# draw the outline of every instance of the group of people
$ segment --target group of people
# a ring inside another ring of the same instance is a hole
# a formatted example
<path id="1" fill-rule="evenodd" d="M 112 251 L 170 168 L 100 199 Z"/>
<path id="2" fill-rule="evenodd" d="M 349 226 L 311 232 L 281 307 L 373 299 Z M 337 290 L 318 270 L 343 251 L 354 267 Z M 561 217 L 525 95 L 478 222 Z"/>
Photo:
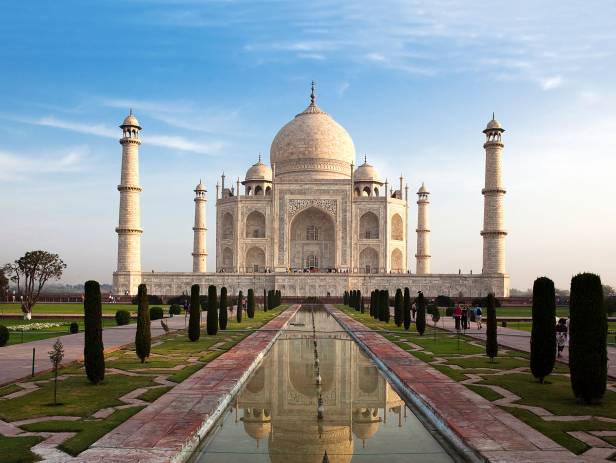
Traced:
<path id="1" fill-rule="evenodd" d="M 482 310 L 480 306 L 474 307 L 457 304 L 453 311 L 453 315 L 455 322 L 455 329 L 459 331 L 460 330 L 466 330 L 470 329 L 470 321 L 473 317 L 478 329 L 482 329 Z"/>

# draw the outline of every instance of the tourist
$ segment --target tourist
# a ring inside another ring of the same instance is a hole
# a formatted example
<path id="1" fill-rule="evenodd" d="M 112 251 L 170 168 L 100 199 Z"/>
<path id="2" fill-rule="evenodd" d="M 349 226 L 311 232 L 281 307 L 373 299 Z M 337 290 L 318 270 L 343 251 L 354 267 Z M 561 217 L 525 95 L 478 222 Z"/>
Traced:
<path id="1" fill-rule="evenodd" d="M 556 326 L 556 337 L 558 352 L 558 357 L 561 357 L 561 354 L 565 346 L 567 341 L 568 333 L 567 322 L 565 318 L 560 318 Z"/>
<path id="2" fill-rule="evenodd" d="M 454 310 L 453 315 L 455 322 L 455 328 L 458 332 L 460 329 L 460 322 L 462 313 L 461 308 L 459 304 L 457 304 Z"/>
<path id="3" fill-rule="evenodd" d="M 468 310 L 466 306 L 463 306 L 461 310 L 461 323 L 463 331 L 468 329 Z"/>
<path id="4" fill-rule="evenodd" d="M 482 311 L 480 306 L 478 306 L 474 309 L 475 313 L 475 320 L 477 325 L 477 329 L 482 329 Z"/>
<path id="5" fill-rule="evenodd" d="M 416 315 L 416 311 L 417 309 L 415 304 L 412 304 L 411 309 L 411 314 L 412 320 L 415 320 Z"/>

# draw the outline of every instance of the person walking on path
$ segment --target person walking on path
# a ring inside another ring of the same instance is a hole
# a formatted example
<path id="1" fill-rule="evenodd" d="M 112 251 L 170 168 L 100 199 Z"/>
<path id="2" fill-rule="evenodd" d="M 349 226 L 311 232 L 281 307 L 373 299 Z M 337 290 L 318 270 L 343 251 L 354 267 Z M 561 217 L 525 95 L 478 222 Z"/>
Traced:
<path id="1" fill-rule="evenodd" d="M 411 314 L 412 320 L 415 320 L 416 316 L 416 313 L 417 309 L 415 304 L 413 303 L 411 307 Z"/>
<path id="2" fill-rule="evenodd" d="M 567 326 L 566 319 L 560 318 L 556 326 L 556 336 L 558 353 L 558 357 L 561 357 L 561 353 L 562 353 L 566 344 L 568 335 L 568 330 Z"/>
<path id="3" fill-rule="evenodd" d="M 457 304 L 454 310 L 453 315 L 455 322 L 455 327 L 456 331 L 460 331 L 460 323 L 462 312 L 459 304 Z"/>
<path id="4" fill-rule="evenodd" d="M 468 308 L 464 305 L 461 310 L 461 319 L 462 329 L 465 331 L 469 328 L 468 323 Z"/>
<path id="5" fill-rule="evenodd" d="M 482 311 L 480 306 L 478 306 L 472 310 L 476 311 L 475 312 L 475 319 L 477 326 L 477 330 L 482 329 Z"/>

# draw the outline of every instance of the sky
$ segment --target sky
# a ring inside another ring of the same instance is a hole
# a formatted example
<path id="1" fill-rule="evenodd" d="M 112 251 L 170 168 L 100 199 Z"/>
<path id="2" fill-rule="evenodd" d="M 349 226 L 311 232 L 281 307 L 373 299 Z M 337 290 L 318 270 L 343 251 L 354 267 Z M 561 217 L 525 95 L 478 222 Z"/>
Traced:
<path id="1" fill-rule="evenodd" d="M 79 283 L 91 278 L 110 283 L 116 262 L 121 145 L 119 125 L 131 107 L 143 126 L 140 159 L 142 194 L 142 270 L 191 271 L 193 190 L 201 178 L 208 188 L 208 269 L 215 270 L 215 185 L 222 171 L 234 185 L 261 153 L 267 162 L 271 142 L 278 130 L 309 103 L 310 81 L 316 80 L 318 104 L 348 130 L 356 145 L 358 161 L 365 154 L 383 178 L 397 179 L 401 172 L 413 193 L 424 181 L 431 192 L 432 268 L 433 273 L 481 272 L 484 164 L 483 131 L 493 112 L 504 127 L 504 174 L 506 190 L 507 266 L 513 288 L 528 289 L 537 276 L 550 276 L 559 288 L 568 288 L 571 276 L 582 271 L 598 272 L 605 284 L 616 285 L 616 3 L 610 0 L 519 2 L 442 0 L 369 1 L 115 0 L 96 2 L 34 0 L 4 4 L 0 18 L 0 224 L 0 263 L 12 261 L 28 250 L 43 249 L 59 253 L 68 266 L 62 282 Z M 411 202 L 409 226 L 415 229 L 417 206 Z M 410 233 L 409 253 L 415 254 L 415 239 Z"/>

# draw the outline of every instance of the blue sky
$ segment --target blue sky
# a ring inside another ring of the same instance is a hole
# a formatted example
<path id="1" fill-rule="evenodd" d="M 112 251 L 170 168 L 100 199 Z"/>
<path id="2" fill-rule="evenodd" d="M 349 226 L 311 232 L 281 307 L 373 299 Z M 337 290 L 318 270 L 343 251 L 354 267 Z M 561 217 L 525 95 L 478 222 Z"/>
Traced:
<path id="1" fill-rule="evenodd" d="M 616 4 L 610 1 L 564 2 L 414 1 L 283 2 L 168 0 L 108 0 L 104 2 L 40 1 L 6 3 L 0 21 L 0 181 L 3 188 L 0 262 L 7 262 L 33 248 L 58 251 L 68 264 L 64 282 L 79 282 L 92 278 L 109 283 L 115 264 L 120 147 L 118 125 L 132 106 L 143 127 L 141 158 L 142 194 L 143 270 L 191 270 L 193 188 L 202 177 L 212 198 L 208 204 L 210 269 L 214 267 L 214 194 L 217 178 L 224 169 L 229 181 L 243 175 L 261 151 L 267 161 L 270 143 L 279 128 L 307 105 L 310 81 L 316 79 L 319 105 L 345 127 L 354 139 L 359 159 L 365 153 L 383 177 L 396 180 L 402 171 L 413 192 L 424 180 L 431 191 L 433 272 L 481 270 L 483 130 L 493 110 L 505 128 L 505 165 L 508 268 L 514 288 L 528 288 L 536 276 L 548 275 L 564 288 L 578 271 L 597 271 L 605 282 L 616 286 L 616 186 L 613 175 L 616 170 Z M 409 226 L 415 228 L 416 205 L 412 204 Z"/>

